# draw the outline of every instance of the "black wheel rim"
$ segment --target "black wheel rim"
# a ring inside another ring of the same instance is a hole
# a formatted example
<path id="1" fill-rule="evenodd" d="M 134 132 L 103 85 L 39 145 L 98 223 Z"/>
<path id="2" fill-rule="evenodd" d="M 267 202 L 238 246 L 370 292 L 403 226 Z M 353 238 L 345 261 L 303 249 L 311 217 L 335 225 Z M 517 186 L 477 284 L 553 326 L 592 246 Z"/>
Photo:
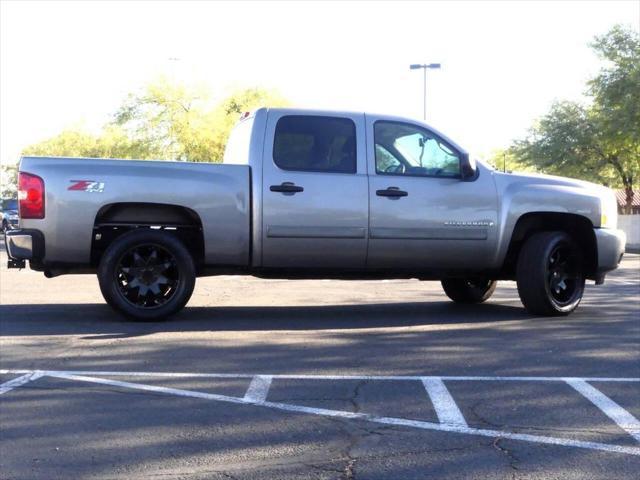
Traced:
<path id="1" fill-rule="evenodd" d="M 180 275 L 174 255 L 164 248 L 155 244 L 136 245 L 123 254 L 117 264 L 115 272 L 115 279 L 119 292 L 127 302 L 138 308 L 143 308 L 147 309 L 160 307 L 170 301 L 174 296 L 180 282 Z"/>
<path id="2" fill-rule="evenodd" d="M 559 245 L 554 248 L 549 256 L 547 265 L 548 271 L 547 283 L 549 293 L 555 303 L 561 307 L 568 306 L 574 302 L 579 293 L 581 283 L 579 265 L 577 257 L 567 245 Z"/>

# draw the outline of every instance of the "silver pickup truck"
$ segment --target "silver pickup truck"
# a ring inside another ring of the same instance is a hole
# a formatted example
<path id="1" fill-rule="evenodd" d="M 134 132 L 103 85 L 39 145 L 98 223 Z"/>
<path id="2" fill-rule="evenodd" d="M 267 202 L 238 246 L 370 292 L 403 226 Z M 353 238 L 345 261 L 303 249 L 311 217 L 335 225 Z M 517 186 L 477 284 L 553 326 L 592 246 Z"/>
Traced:
<path id="1" fill-rule="evenodd" d="M 617 207 L 613 191 L 595 184 L 559 177 L 502 173 L 471 159 L 463 148 L 429 126 L 413 120 L 373 114 L 262 108 L 242 118 L 231 134 L 222 165 L 177 162 L 25 157 L 20 162 L 19 187 L 20 227 L 5 234 L 10 268 L 30 267 L 50 277 L 70 273 L 96 272 L 105 301 L 130 319 L 157 320 L 181 310 L 191 296 L 197 275 L 249 274 L 261 277 L 366 279 L 377 278 L 412 278 L 441 281 L 446 294 L 457 303 L 481 303 L 491 296 L 498 280 L 516 280 L 520 298 L 529 312 L 540 315 L 567 315 L 579 305 L 587 278 L 601 285 L 607 272 L 617 267 L 624 252 L 625 234 L 616 229 Z"/>

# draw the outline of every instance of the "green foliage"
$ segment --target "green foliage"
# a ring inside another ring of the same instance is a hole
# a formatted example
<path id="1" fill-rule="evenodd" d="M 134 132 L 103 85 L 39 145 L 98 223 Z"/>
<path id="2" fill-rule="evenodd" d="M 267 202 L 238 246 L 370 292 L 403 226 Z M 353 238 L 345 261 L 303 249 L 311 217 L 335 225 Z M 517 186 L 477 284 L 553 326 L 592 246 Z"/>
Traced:
<path id="1" fill-rule="evenodd" d="M 0 199 L 13 199 L 17 198 L 17 176 L 18 172 L 17 165 L 12 165 L 2 164 L 0 167 Z"/>
<path id="2" fill-rule="evenodd" d="M 598 75 L 588 82 L 588 93 L 592 100 L 587 106 L 574 102 L 556 102 L 548 113 L 535 124 L 525 139 L 515 142 L 509 151 L 518 161 L 546 172 L 577 177 L 625 189 L 629 206 L 640 179 L 640 35 L 634 31 L 617 25 L 605 35 L 596 38 L 592 46 L 595 51 L 605 62 Z"/>
<path id="3" fill-rule="evenodd" d="M 130 95 L 115 115 L 115 123 L 123 128 L 137 141 L 153 147 L 157 158 L 185 160 L 197 162 L 221 162 L 229 133 L 243 112 L 264 106 L 282 106 L 288 104 L 281 96 L 273 92 L 257 88 L 247 89 L 234 93 L 216 106 L 211 104 L 210 96 L 205 89 L 190 89 L 182 85 L 173 84 L 162 77 L 156 82 L 149 84 L 141 94 Z"/>
<path id="4" fill-rule="evenodd" d="M 190 89 L 185 86 L 169 82 L 166 78 L 162 77 L 144 88 L 142 92 L 130 95 L 117 111 L 114 118 L 114 124 L 124 129 L 130 137 L 141 144 L 149 146 L 155 158 L 200 161 L 211 161 L 201 157 L 201 152 L 210 150 L 212 133 L 204 130 L 212 127 L 207 120 L 208 112 L 206 111 L 207 93 L 203 90 Z"/>
<path id="5" fill-rule="evenodd" d="M 217 125 L 216 138 L 219 149 L 216 153 L 216 161 L 222 161 L 222 157 L 224 153 L 224 146 L 232 129 L 238 120 L 241 114 L 262 107 L 282 107 L 290 105 L 289 101 L 275 91 L 256 88 L 248 88 L 250 89 L 239 90 L 235 92 L 222 101 L 212 113 Z"/>
<path id="6" fill-rule="evenodd" d="M 535 166 L 524 163 L 518 159 L 510 149 L 499 149 L 493 151 L 487 161 L 498 171 L 515 172 L 538 172 L 539 170 Z"/>
<path id="7" fill-rule="evenodd" d="M 68 129 L 53 137 L 29 146 L 22 150 L 22 155 L 45 156 L 67 156 L 97 158 L 123 158 L 127 159 L 138 158 L 146 159 L 153 158 L 153 151 L 147 144 L 131 139 L 123 129 L 115 125 L 106 125 L 99 134 L 92 134 L 80 128 Z"/>
<path id="8" fill-rule="evenodd" d="M 637 32 L 616 26 L 606 35 L 596 38 L 592 45 L 593 49 L 606 64 L 595 78 L 588 83 L 590 95 L 594 98 L 593 106 L 603 123 L 602 128 L 606 128 L 609 134 L 613 136 L 616 142 L 621 142 L 624 149 L 632 146 L 623 144 L 627 141 L 635 142 L 636 150 L 640 137 L 640 38 Z"/>
<path id="9" fill-rule="evenodd" d="M 217 105 L 211 102 L 209 92 L 203 88 L 190 88 L 161 77 L 137 93 L 131 93 L 117 110 L 112 121 L 96 135 L 78 128 L 68 129 L 54 137 L 26 147 L 21 154 L 26 155 L 121 158 L 181 160 L 197 162 L 221 162 L 228 135 L 242 112 L 265 106 L 285 106 L 287 101 L 277 93 L 258 88 L 242 90 L 231 95 Z"/>
<path id="10" fill-rule="evenodd" d="M 591 180 L 610 185 L 618 184 L 612 165 L 606 161 L 603 149 L 602 132 L 598 131 L 592 112 L 583 106 L 574 102 L 557 102 L 552 105 L 550 112 L 540 119 L 531 131 L 527 139 L 516 142 L 508 151 L 517 161 L 543 172 Z"/>

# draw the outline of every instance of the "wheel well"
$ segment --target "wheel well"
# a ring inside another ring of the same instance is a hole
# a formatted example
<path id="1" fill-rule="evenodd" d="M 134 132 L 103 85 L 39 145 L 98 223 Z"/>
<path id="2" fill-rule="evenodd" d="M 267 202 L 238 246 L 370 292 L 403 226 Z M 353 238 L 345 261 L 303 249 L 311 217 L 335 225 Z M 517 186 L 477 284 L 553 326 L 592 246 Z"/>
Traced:
<path id="1" fill-rule="evenodd" d="M 202 223 L 197 213 L 191 209 L 181 206 L 168 204 L 146 203 L 116 203 L 103 206 L 98 212 L 94 221 L 91 254 L 91 263 L 97 266 L 102 255 L 109 245 L 122 234 L 137 228 L 148 228 L 166 231 L 180 238 L 190 252 L 197 266 L 204 264 L 204 244 Z"/>
<path id="2" fill-rule="evenodd" d="M 516 265 L 520 251 L 525 242 L 532 234 L 544 231 L 561 231 L 569 234 L 580 247 L 583 253 L 585 261 L 585 269 L 587 278 L 594 278 L 597 267 L 597 247 L 593 224 L 588 218 L 576 214 L 544 212 L 536 212 L 526 214 L 520 217 L 515 225 L 503 266 L 503 274 L 509 278 L 515 278 Z"/>

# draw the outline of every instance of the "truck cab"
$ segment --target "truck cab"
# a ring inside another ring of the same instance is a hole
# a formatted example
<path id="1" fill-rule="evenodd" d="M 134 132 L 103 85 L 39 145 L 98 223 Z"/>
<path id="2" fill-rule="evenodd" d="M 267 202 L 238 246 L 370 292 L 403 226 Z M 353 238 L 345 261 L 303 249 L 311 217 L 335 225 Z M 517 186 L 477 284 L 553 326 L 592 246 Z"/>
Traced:
<path id="1" fill-rule="evenodd" d="M 496 240 L 498 207 L 496 191 L 490 170 L 482 166 L 471 165 L 468 153 L 454 142 L 432 128 L 405 119 L 360 113 L 308 111 L 273 109 L 260 111 L 246 117 L 231 136 L 224 163 L 245 163 L 251 166 L 253 192 L 260 192 L 260 199 L 254 196 L 253 223 L 262 227 L 253 231 L 254 265 L 269 268 L 330 268 L 414 270 L 417 264 L 424 270 L 440 268 L 489 267 L 490 247 Z M 248 152 L 247 148 L 236 144 L 247 141 L 246 129 L 263 133 L 264 151 L 237 156 L 235 152 Z"/>

